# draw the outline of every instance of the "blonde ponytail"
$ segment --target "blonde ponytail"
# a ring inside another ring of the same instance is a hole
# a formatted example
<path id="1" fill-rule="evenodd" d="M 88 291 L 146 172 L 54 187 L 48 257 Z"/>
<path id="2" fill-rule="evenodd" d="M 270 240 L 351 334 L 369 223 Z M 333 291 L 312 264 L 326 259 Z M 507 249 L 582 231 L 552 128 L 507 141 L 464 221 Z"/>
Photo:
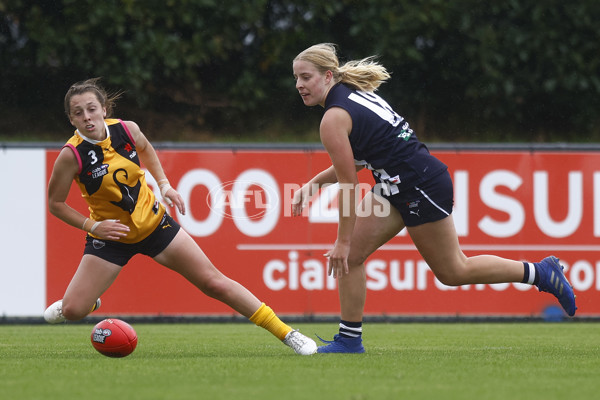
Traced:
<path id="1" fill-rule="evenodd" d="M 369 92 L 376 91 L 380 85 L 390 78 L 390 75 L 384 67 L 375 61 L 375 57 L 371 56 L 360 60 L 350 61 L 341 66 L 338 70 L 341 82 L 362 91 Z"/>
<path id="2" fill-rule="evenodd" d="M 375 56 L 368 57 L 361 60 L 349 61 L 340 67 L 335 44 L 329 43 L 321 43 L 310 47 L 299 54 L 295 57 L 294 62 L 300 60 L 310 62 L 323 74 L 328 71 L 332 72 L 335 82 L 341 82 L 350 86 L 358 90 L 369 92 L 375 91 L 385 81 L 390 78 L 390 75 L 382 65 L 375 61 Z"/>

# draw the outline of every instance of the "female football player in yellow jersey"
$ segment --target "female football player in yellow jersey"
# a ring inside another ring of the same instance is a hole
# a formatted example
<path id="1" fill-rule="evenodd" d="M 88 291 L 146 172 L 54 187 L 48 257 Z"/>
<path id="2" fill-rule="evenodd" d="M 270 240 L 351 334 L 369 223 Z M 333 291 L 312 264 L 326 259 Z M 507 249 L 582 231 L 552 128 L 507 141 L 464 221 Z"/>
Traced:
<path id="1" fill-rule="evenodd" d="M 76 129 L 73 136 L 62 149 L 57 158 L 49 181 L 48 198 L 50 212 L 66 223 L 87 232 L 84 254 L 62 300 L 58 300 L 45 311 L 44 318 L 50 323 L 81 319 L 100 306 L 100 296 L 109 288 L 123 267 L 133 255 L 140 253 L 151 257 L 159 263 L 182 275 L 205 294 L 226 304 L 258 325 L 268 330 L 299 354 L 308 355 L 316 352 L 316 343 L 281 321 L 273 311 L 242 285 L 221 273 L 211 262 L 190 235 L 181 228 L 156 198 L 146 183 L 140 162 L 145 166 L 158 183 L 163 199 L 184 215 L 186 211 L 183 199 L 170 185 L 155 150 L 135 122 L 108 119 L 118 95 L 108 95 L 95 78 L 71 85 L 65 97 L 65 111 L 71 123 Z M 89 207 L 90 215 L 86 217 L 65 202 L 74 179 Z"/>

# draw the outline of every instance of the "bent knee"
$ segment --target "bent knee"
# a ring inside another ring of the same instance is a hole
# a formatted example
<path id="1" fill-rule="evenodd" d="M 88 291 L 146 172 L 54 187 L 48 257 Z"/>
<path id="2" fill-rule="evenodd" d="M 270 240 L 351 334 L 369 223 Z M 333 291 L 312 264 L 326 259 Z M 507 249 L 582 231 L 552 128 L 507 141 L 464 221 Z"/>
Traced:
<path id="1" fill-rule="evenodd" d="M 445 275 L 439 275 L 441 276 L 436 275 L 436 278 L 443 284 L 447 286 L 460 286 L 464 284 L 461 280 L 456 278 L 456 277 Z"/>
<path id="2" fill-rule="evenodd" d="M 459 268 L 458 270 L 447 270 L 434 272 L 434 274 L 439 281 L 443 284 L 447 286 L 459 286 L 464 285 L 469 283 L 467 278 L 463 272 Z"/>

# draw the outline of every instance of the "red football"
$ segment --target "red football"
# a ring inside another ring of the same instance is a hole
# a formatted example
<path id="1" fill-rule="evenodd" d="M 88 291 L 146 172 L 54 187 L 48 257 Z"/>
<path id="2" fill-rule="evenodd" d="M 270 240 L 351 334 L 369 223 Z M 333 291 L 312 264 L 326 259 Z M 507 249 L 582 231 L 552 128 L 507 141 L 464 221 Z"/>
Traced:
<path id="1" fill-rule="evenodd" d="M 124 357 L 132 353 L 135 349 L 137 345 L 137 335 L 134 329 L 127 323 L 118 319 L 106 319 L 96 324 L 91 333 L 91 342 L 94 348 L 103 355 L 110 357 Z"/>

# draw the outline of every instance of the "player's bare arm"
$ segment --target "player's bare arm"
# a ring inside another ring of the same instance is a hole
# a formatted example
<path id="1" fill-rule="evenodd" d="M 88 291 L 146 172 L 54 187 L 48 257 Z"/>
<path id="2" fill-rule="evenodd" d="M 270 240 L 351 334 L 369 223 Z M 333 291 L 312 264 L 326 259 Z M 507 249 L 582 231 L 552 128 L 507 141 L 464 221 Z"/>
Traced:
<path id="1" fill-rule="evenodd" d="M 320 132 L 321 140 L 329 154 L 340 186 L 340 190 L 338 198 L 339 215 L 338 234 L 334 248 L 326 254 L 329 258 L 329 266 L 328 273 L 334 276 L 340 276 L 344 273 L 349 273 L 347 260 L 350 249 L 350 243 L 356 218 L 356 188 L 359 183 L 352 149 L 348 137 L 352 128 L 352 121 L 349 114 L 343 109 L 334 107 L 328 110 L 321 121 Z"/>
<path id="2" fill-rule="evenodd" d="M 55 163 L 48 186 L 48 201 L 49 211 L 55 216 L 70 225 L 88 232 L 93 231 L 95 235 L 112 240 L 118 240 L 122 237 L 126 236 L 130 228 L 122 224 L 117 220 L 94 221 L 86 217 L 76 210 L 69 206 L 66 202 L 72 182 L 79 168 L 76 158 L 73 152 L 70 148 L 65 147 L 60 152 Z"/>
<path id="3" fill-rule="evenodd" d="M 138 125 L 132 121 L 124 121 L 129 130 L 135 142 L 136 149 L 141 162 L 147 168 L 150 173 L 156 180 L 160 188 L 162 196 L 169 205 L 175 205 L 181 214 L 185 214 L 185 204 L 178 192 L 171 187 L 155 150 L 152 145 L 141 131 Z"/>

